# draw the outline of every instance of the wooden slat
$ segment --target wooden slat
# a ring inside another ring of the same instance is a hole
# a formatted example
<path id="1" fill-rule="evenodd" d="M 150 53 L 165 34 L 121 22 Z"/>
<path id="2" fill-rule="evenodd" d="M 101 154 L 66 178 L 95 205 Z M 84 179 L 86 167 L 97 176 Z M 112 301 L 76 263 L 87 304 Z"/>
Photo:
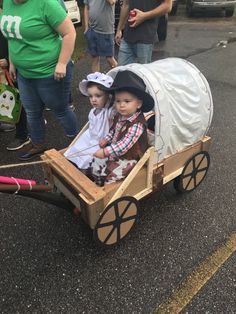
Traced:
<path id="1" fill-rule="evenodd" d="M 44 163 L 43 165 L 43 169 L 45 177 L 44 179 L 47 179 L 50 184 L 53 185 L 54 185 L 54 182 L 51 169 L 47 163 Z M 47 161 L 45 160 L 47 159 L 45 155 L 41 155 L 40 157 L 43 161 Z"/>
<path id="2" fill-rule="evenodd" d="M 209 136 L 205 136 L 202 140 L 202 150 L 207 151 L 209 150 L 211 143 L 211 138 Z"/>
<path id="3" fill-rule="evenodd" d="M 146 182 L 147 189 L 152 189 L 153 181 L 153 175 L 154 163 L 154 159 L 155 149 L 154 147 L 150 147 L 150 156 L 147 163 L 147 184 Z"/>
<path id="4" fill-rule="evenodd" d="M 115 200 L 123 195 L 125 190 L 127 189 L 130 184 L 134 179 L 143 166 L 147 161 L 150 157 L 150 154 L 151 148 L 149 148 L 131 171 L 127 177 L 124 180 L 118 189 L 113 196 L 109 203 L 113 202 Z M 145 180 L 146 182 L 146 177 Z"/>
<path id="5" fill-rule="evenodd" d="M 102 188 L 98 186 L 88 178 L 80 171 L 58 152 L 54 149 L 47 151 L 43 154 L 50 160 L 51 160 L 49 165 L 60 176 L 64 178 L 78 193 L 84 194 L 86 198 L 90 200 L 95 201 L 102 199 L 105 195 L 105 194 Z"/>

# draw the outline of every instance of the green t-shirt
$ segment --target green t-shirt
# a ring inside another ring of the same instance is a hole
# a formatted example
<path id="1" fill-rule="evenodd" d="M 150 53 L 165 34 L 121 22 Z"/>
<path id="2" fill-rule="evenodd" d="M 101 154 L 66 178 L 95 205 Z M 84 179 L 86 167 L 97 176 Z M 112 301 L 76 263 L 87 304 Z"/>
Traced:
<path id="1" fill-rule="evenodd" d="M 16 4 L 11 0 L 9 1 L 4 1 L 3 9 L 1 17 L 1 29 L 4 35 L 8 39 L 9 47 L 9 54 L 11 60 L 21 75 L 27 78 L 41 78 L 53 75 L 60 52 L 61 46 L 61 40 L 60 36 L 55 30 L 64 20 L 66 18 L 67 14 L 58 2 L 57 0 L 27 0 L 20 4 Z"/>

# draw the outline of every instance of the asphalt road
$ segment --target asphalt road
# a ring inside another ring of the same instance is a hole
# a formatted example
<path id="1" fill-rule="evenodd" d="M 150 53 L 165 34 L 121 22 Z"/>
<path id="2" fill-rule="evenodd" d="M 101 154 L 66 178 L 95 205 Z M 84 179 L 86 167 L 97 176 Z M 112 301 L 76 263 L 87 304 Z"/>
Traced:
<path id="1" fill-rule="evenodd" d="M 186 58 L 196 65 L 205 75 L 211 87 L 214 103 L 214 115 L 212 125 L 209 133 L 212 138 L 211 157 L 211 167 L 205 180 L 195 191 L 186 195 L 177 195 L 171 183 L 167 184 L 161 192 L 146 199 L 141 202 L 141 217 L 136 227 L 125 240 L 116 247 L 107 250 L 96 246 L 92 239 L 91 231 L 81 219 L 51 205 L 14 195 L 0 195 L 0 235 L 1 239 L 0 276 L 0 314 L 31 313 L 153 313 L 193 271 L 197 266 L 219 248 L 236 229 L 235 199 L 236 167 L 236 138 L 234 134 L 236 123 L 235 90 L 236 84 L 235 44 L 236 34 L 234 20 L 221 17 L 198 18 L 190 20 L 178 15 L 170 19 L 167 42 L 155 45 L 154 60 L 171 56 Z M 217 269 L 214 275 L 209 277 L 194 297 L 188 289 L 189 302 L 180 312 L 185 313 L 236 313 L 236 255 L 234 251 Z M 89 107 L 87 99 L 78 94 L 77 84 L 89 70 L 87 58 L 76 63 L 73 91 L 74 102 L 81 125 L 85 122 Z M 66 146 L 68 142 L 62 131 L 53 118 L 51 112 L 46 112 L 47 126 L 47 145 L 58 149 Z M 1 171 L 1 175 L 35 178 L 39 181 L 44 180 L 40 166 L 33 166 Z M 0 134 L 1 148 L 0 156 L 1 164 L 16 163 L 18 152 L 9 153 L 4 148 L 7 142 L 13 138 L 13 134 Z M 226 45 L 218 44 L 223 41 L 230 41 Z"/>

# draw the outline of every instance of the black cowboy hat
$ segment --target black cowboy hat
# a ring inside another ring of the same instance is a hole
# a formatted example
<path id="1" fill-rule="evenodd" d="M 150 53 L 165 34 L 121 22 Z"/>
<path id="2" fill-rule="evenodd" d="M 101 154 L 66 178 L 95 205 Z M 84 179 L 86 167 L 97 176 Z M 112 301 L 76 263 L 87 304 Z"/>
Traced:
<path id="1" fill-rule="evenodd" d="M 113 83 L 109 89 L 108 88 L 109 92 L 118 91 L 120 90 L 129 92 L 135 95 L 140 99 L 141 99 L 143 103 L 141 109 L 143 112 L 147 112 L 153 109 L 154 105 L 154 100 L 151 95 L 146 92 L 146 86 L 144 82 L 139 76 L 132 72 L 128 70 L 123 70 L 125 71 L 120 71 L 117 73 Z"/>

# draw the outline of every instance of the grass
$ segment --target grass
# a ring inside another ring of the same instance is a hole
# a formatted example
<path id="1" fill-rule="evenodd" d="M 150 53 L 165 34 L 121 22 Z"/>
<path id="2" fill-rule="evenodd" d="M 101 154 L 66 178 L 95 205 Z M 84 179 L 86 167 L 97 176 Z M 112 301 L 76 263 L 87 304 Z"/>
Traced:
<path id="1" fill-rule="evenodd" d="M 85 37 L 83 31 L 83 26 L 79 27 L 76 27 L 76 31 L 77 35 L 75 44 L 75 48 L 73 53 L 72 58 L 75 62 L 84 57 L 86 52 L 86 44 Z"/>
<path id="2" fill-rule="evenodd" d="M 83 7 L 81 6 L 79 7 L 80 9 L 82 24 L 82 26 L 80 26 L 76 27 L 76 31 L 77 35 L 75 45 L 74 51 L 72 57 L 72 58 L 75 62 L 84 57 L 86 52 L 86 42 L 84 34 L 83 19 Z"/>

